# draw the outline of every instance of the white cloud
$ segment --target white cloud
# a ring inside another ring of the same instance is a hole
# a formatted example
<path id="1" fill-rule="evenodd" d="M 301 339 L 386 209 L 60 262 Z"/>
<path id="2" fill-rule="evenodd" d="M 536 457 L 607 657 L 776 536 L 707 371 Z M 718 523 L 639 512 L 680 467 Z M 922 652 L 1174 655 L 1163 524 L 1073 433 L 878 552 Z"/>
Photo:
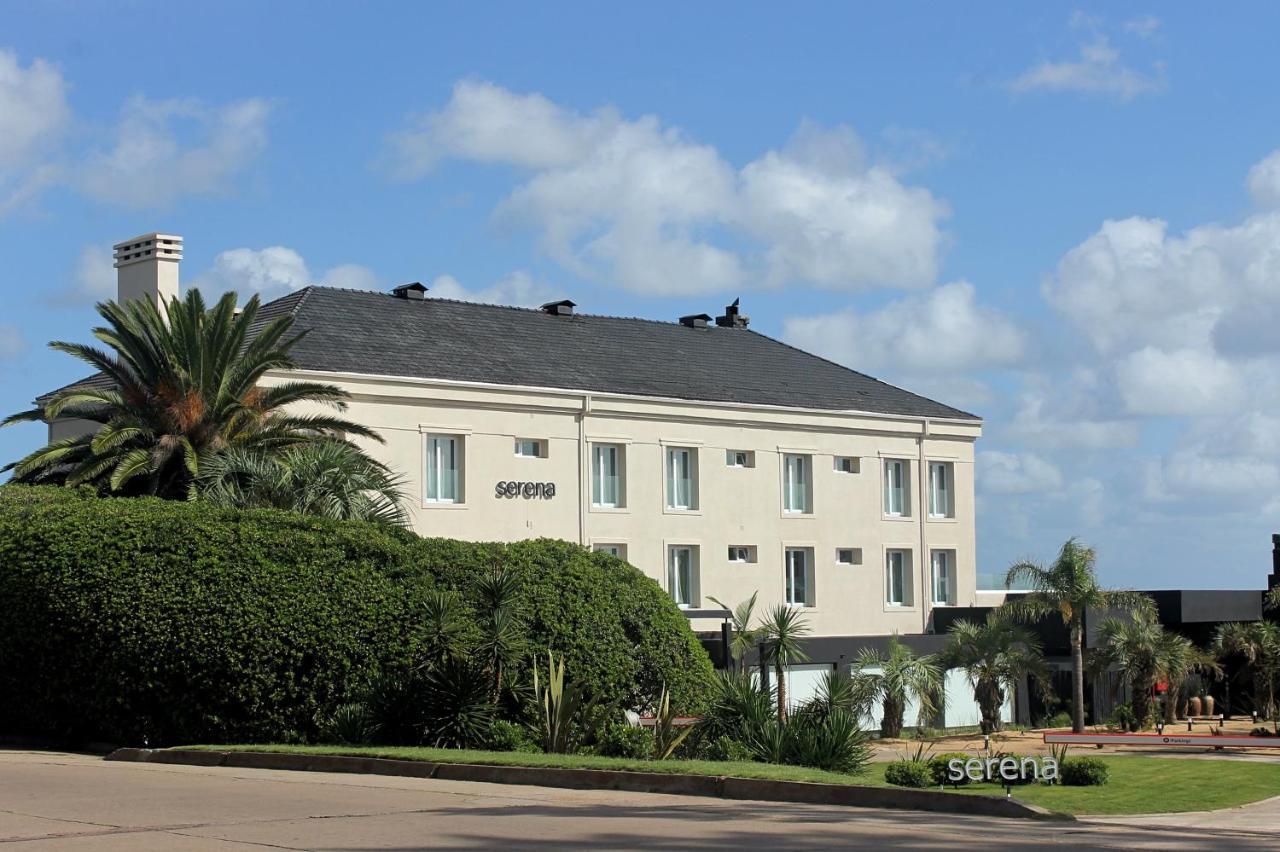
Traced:
<path id="1" fill-rule="evenodd" d="M 321 277 L 320 282 L 328 286 L 357 290 L 380 290 L 380 279 L 373 271 L 367 267 L 357 264 L 343 264 L 330 269 Z"/>
<path id="2" fill-rule="evenodd" d="M 21 354 L 26 348 L 26 342 L 19 328 L 12 324 L 0 324 L 0 364 Z"/>
<path id="3" fill-rule="evenodd" d="M 519 270 L 508 275 L 486 288 L 479 290 L 469 290 L 451 275 L 439 275 L 429 286 L 429 297 L 463 301 L 524 307 L 535 307 L 554 300 L 557 296 L 549 287 L 534 281 L 527 271 Z"/>
<path id="4" fill-rule="evenodd" d="M 1200 415 L 1229 412 L 1245 399 L 1245 384 L 1234 366 L 1211 352 L 1187 348 L 1170 350 L 1146 347 L 1123 358 L 1116 366 L 1117 382 L 1129 411 L 1140 415 Z"/>
<path id="5" fill-rule="evenodd" d="M 1045 60 L 1033 66 L 1008 83 L 1009 88 L 1016 92 L 1046 91 L 1057 92 L 1077 92 L 1110 96 L 1123 100 L 1129 100 L 1139 95 L 1164 89 L 1163 67 L 1158 63 L 1147 73 L 1125 64 L 1120 53 L 1103 30 L 1101 20 L 1077 13 L 1072 20 L 1072 28 L 1083 31 L 1078 53 L 1074 59 L 1057 61 Z M 1125 31 L 1147 40 L 1154 35 L 1159 26 L 1159 20 L 1154 18 L 1133 19 L 1122 26 Z"/>
<path id="6" fill-rule="evenodd" d="M 104 202 L 137 208 L 162 206 L 182 195 L 209 195 L 226 191 L 228 182 L 247 167 L 266 146 L 271 103 L 261 98 L 250 98 L 215 107 L 193 99 L 150 100 L 137 95 L 124 103 L 112 148 L 93 152 L 81 167 L 79 184 L 86 193 Z"/>
<path id="7" fill-rule="evenodd" d="M 1149 469 L 1145 497 L 1152 502 L 1171 502 L 1179 499 L 1213 497 L 1234 503 L 1257 504 L 1274 494 L 1280 486 L 1280 468 L 1275 463 L 1249 456 L 1228 456 L 1211 454 L 1199 447 L 1178 450 L 1161 459 Z"/>
<path id="8" fill-rule="evenodd" d="M 1107 449 L 1136 446 L 1140 440 L 1141 428 L 1137 421 L 1119 419 L 1093 403 L 1097 400 L 1095 387 L 1075 388 L 1060 380 L 1050 389 L 1033 390 L 1023 394 L 1017 411 L 1008 425 L 1007 437 L 1027 445 L 1043 449 Z"/>
<path id="9" fill-rule="evenodd" d="M 937 287 L 928 293 L 899 299 L 878 310 L 863 315 L 853 311 L 809 317 L 792 317 L 784 321 L 784 339 L 859 370 L 955 374 L 1018 363 L 1023 354 L 1027 339 L 1010 317 L 977 302 L 975 289 L 969 282 L 959 281 Z"/>
<path id="10" fill-rule="evenodd" d="M 1266 207 L 1280 207 L 1280 150 L 1276 150 L 1251 168 L 1247 177 L 1247 188 L 1252 198 L 1258 205 Z"/>
<path id="11" fill-rule="evenodd" d="M 389 140 L 386 166 L 399 179 L 420 179 L 444 158 L 508 165 L 524 171 L 525 178 L 498 207 L 497 217 L 537 229 L 550 256 L 579 275 L 613 281 L 627 289 L 648 294 L 683 294 L 718 291 L 748 283 L 779 284 L 795 280 L 838 289 L 930 286 L 936 276 L 943 243 L 939 222 L 947 212 L 926 190 L 904 186 L 888 169 L 865 164 L 858 137 L 849 129 L 822 130 L 807 123 L 781 151 L 771 151 L 736 171 L 714 147 L 697 143 L 652 115 L 629 120 L 610 108 L 584 114 L 568 110 L 537 94 L 519 95 L 488 83 L 463 80 L 443 109 L 423 115 Z"/>
<path id="12" fill-rule="evenodd" d="M 380 290 L 380 279 L 372 269 L 356 264 L 344 264 L 333 267 L 315 277 L 302 255 L 294 249 L 283 246 L 271 246 L 261 249 L 239 248 L 222 251 L 215 257 L 212 267 L 195 278 L 189 286 L 198 287 L 207 294 L 234 291 L 244 300 L 257 293 L 264 303 L 311 284 L 362 290 Z"/>
<path id="13" fill-rule="evenodd" d="M 1063 478 L 1058 468 L 1047 460 L 1033 453 L 1012 453 L 997 451 L 982 451 L 977 454 L 977 476 L 980 487 L 986 492 L 1005 494 L 1024 494 L 1036 492 L 1055 492 L 1062 488 Z"/>
<path id="14" fill-rule="evenodd" d="M 1144 15 L 1126 21 L 1121 25 L 1123 30 L 1144 39 L 1151 39 L 1157 35 L 1162 26 L 1161 19 L 1153 15 Z"/>
<path id="15" fill-rule="evenodd" d="M 74 278 L 76 286 L 55 301 L 64 302 L 100 301 L 114 299 L 117 294 L 117 277 L 114 263 L 112 247 L 107 245 L 84 245 L 81 250 L 76 263 Z"/>
<path id="16" fill-rule="evenodd" d="M 43 59 L 35 59 L 24 68 L 15 52 L 0 49 L 0 216 L 27 202 L 57 178 L 58 168 L 45 160 L 70 121 L 70 110 L 66 101 L 66 85 L 59 70 Z"/>

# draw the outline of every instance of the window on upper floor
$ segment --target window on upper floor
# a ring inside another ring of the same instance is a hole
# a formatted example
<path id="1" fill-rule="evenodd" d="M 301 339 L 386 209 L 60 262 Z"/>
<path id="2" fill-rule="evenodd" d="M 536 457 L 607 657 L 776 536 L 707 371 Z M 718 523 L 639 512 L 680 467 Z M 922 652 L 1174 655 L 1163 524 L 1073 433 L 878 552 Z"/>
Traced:
<path id="1" fill-rule="evenodd" d="M 425 490 L 424 498 L 427 503 L 463 503 L 463 436 L 430 434 L 425 437 L 425 461 L 424 468 Z"/>
<path id="2" fill-rule="evenodd" d="M 592 505 L 601 508 L 620 508 L 625 506 L 625 452 L 623 444 L 594 443 L 591 452 Z"/>
<path id="3" fill-rule="evenodd" d="M 860 468 L 860 463 L 858 457 L 844 456 L 836 456 L 834 460 L 834 470 L 839 473 L 855 474 L 859 472 Z"/>
<path id="4" fill-rule="evenodd" d="M 838 548 L 836 552 L 836 563 L 842 565 L 860 565 L 862 562 L 862 552 L 861 548 Z"/>
<path id="5" fill-rule="evenodd" d="M 593 550 L 597 552 L 602 552 L 621 559 L 626 560 L 627 556 L 627 548 L 625 544 L 619 543 L 594 543 Z"/>
<path id="6" fill-rule="evenodd" d="M 783 480 L 782 484 L 783 496 L 783 511 L 787 513 L 807 514 L 812 512 L 812 456 L 788 453 L 783 455 Z"/>
<path id="7" fill-rule="evenodd" d="M 885 459 L 883 464 L 884 478 L 884 490 L 883 507 L 885 515 L 896 517 L 907 517 L 911 516 L 910 505 L 910 462 L 904 459 Z"/>
<path id="8" fill-rule="evenodd" d="M 679 510 L 696 510 L 698 506 L 697 453 L 693 447 L 666 447 L 666 460 L 667 508 Z"/>
<path id="9" fill-rule="evenodd" d="M 515 455 L 519 457 L 538 458 L 546 458 L 545 442 L 535 439 L 516 438 L 515 443 Z"/>
<path id="10" fill-rule="evenodd" d="M 727 550 L 728 562 L 733 563 L 752 563 L 756 562 L 756 555 L 757 551 L 756 546 L 742 545 L 730 545 Z"/>
<path id="11" fill-rule="evenodd" d="M 950 462 L 935 462 L 929 462 L 929 517 L 934 518 L 949 518 L 954 517 L 954 465 Z"/>
<path id="12" fill-rule="evenodd" d="M 728 467 L 743 468 L 751 468 L 755 466 L 755 452 L 746 450 L 736 450 L 730 449 L 726 451 L 726 463 Z"/>

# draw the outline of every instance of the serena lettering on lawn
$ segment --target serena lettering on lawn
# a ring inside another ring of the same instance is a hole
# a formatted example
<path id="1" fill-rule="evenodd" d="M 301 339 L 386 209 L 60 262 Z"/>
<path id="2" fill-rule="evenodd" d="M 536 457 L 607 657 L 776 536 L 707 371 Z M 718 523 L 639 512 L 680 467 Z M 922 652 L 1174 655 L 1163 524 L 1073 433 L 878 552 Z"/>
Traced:
<path id="1" fill-rule="evenodd" d="M 959 758 L 953 758 L 948 763 L 949 781 L 959 781 L 966 777 L 973 782 L 988 781 L 1044 780 L 1051 781 L 1058 779 L 1058 761 L 1052 757 L 1038 758 L 1029 755 L 1020 759 L 1011 756 L 1002 757 L 971 758 L 966 761 Z"/>

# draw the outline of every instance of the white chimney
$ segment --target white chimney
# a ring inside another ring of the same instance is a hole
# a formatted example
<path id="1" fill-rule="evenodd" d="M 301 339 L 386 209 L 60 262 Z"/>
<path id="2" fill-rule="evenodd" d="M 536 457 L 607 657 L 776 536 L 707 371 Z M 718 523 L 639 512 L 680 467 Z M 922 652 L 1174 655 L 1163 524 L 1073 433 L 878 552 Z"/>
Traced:
<path id="1" fill-rule="evenodd" d="M 167 301 L 179 296 L 179 263 L 182 257 L 183 240 L 180 236 L 157 233 L 150 233 L 114 245 L 114 266 L 117 270 L 117 301 L 122 304 L 129 300 L 143 298 L 151 299 L 159 308 Z"/>

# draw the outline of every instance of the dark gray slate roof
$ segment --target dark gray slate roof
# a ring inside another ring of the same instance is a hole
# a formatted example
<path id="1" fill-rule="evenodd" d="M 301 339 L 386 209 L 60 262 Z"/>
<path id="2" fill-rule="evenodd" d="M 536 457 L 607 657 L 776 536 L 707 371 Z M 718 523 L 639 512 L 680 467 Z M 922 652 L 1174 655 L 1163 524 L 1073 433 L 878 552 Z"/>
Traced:
<path id="1" fill-rule="evenodd" d="M 715 326 L 699 329 L 672 322 L 590 315 L 556 316 L 537 310 L 428 298 L 416 301 L 382 293 L 310 286 L 262 306 L 258 325 L 286 313 L 294 317 L 294 330 L 308 332 L 292 353 L 301 369 L 555 388 L 696 400 L 974 420 L 979 417 L 903 390 L 750 330 Z"/>
<path id="2" fill-rule="evenodd" d="M 263 307 L 263 319 L 292 312 L 297 330 L 310 329 L 293 354 L 304 369 L 546 387 L 699 400 L 978 420 L 975 415 L 935 402 L 805 352 L 748 329 L 718 327 L 692 328 L 673 322 L 589 315 L 555 316 L 536 310 L 436 299 L 412 300 L 388 294 L 309 286 Z"/>

